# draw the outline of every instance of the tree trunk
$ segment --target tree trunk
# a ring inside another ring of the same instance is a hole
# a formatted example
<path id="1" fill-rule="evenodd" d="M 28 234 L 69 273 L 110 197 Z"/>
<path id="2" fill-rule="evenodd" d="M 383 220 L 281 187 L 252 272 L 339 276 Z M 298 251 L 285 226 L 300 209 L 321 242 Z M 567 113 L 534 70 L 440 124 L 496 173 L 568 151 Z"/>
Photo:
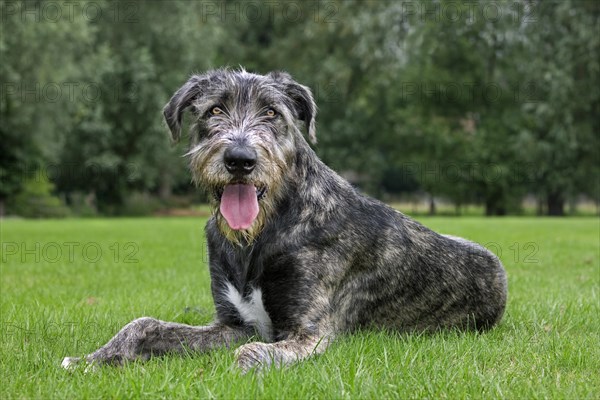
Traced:
<path id="1" fill-rule="evenodd" d="M 492 216 L 493 214 L 493 205 L 491 201 L 487 199 L 486 198 L 485 205 L 485 215 L 488 216 Z"/>
<path id="2" fill-rule="evenodd" d="M 506 208 L 502 201 L 495 197 L 486 199 L 485 206 L 485 216 L 503 216 L 507 214 Z"/>
<path id="3" fill-rule="evenodd" d="M 577 201 L 576 197 L 570 197 L 569 201 L 568 202 L 568 214 L 571 215 L 575 215 L 577 211 Z"/>
<path id="4" fill-rule="evenodd" d="M 436 207 L 435 200 L 433 195 L 431 195 L 429 199 L 429 215 L 433 215 L 432 216 L 436 214 Z"/>
<path id="5" fill-rule="evenodd" d="M 537 196 L 537 200 L 536 198 L 537 204 L 537 208 L 536 213 L 539 217 L 540 216 L 544 215 L 544 202 L 542 196 Z"/>
<path id="6" fill-rule="evenodd" d="M 460 203 L 456 203 L 455 206 L 455 212 L 456 216 L 460 216 L 462 213 L 462 208 Z"/>
<path id="7" fill-rule="evenodd" d="M 169 199 L 172 194 L 172 180 L 170 174 L 164 171 L 160 175 L 159 188 L 158 190 L 159 198 L 164 201 Z"/>
<path id="8" fill-rule="evenodd" d="M 560 192 L 552 192 L 547 195 L 547 211 L 549 216 L 564 216 L 564 208 L 565 200 Z"/>

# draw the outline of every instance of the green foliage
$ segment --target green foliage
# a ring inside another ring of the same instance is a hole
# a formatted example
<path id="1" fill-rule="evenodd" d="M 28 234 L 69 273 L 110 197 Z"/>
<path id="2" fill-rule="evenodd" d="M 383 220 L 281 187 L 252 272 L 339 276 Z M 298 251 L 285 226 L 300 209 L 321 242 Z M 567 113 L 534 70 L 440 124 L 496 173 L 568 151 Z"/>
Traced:
<path id="1" fill-rule="evenodd" d="M 70 24 L 44 23 L 26 10 L 39 6 L 39 2 L 23 2 L 1 1 L 0 66 L 0 168 L 0 202 L 10 199 L 22 190 L 22 186 L 33 171 L 55 161 L 66 133 L 71 129 L 73 122 L 69 112 L 72 108 L 73 93 L 70 93 L 81 77 L 78 72 L 80 57 L 86 57 L 86 49 L 92 42 L 91 27 L 80 17 L 74 17 Z"/>
<path id="2" fill-rule="evenodd" d="M 26 179 L 20 187 L 20 191 L 15 196 L 11 198 L 8 204 L 8 213 L 30 218 L 57 218 L 64 217 L 69 215 L 69 210 L 61 199 L 53 195 L 54 185 L 49 181 L 48 176 L 41 171 L 37 171 L 33 176 Z"/>
<path id="3" fill-rule="evenodd" d="M 163 204 L 158 198 L 147 193 L 133 192 L 126 198 L 124 205 L 119 211 L 121 214 L 129 216 L 140 216 L 149 215 L 163 208 Z"/>
<path id="4" fill-rule="evenodd" d="M 548 213 L 561 215 L 566 198 L 583 191 L 598 200 L 598 161 L 600 157 L 600 124 L 597 117 L 600 106 L 600 60 L 600 37 L 598 27 L 600 4 L 593 2 L 566 1 L 562 2 L 540 2 L 537 6 L 538 23 L 524 28 L 522 51 L 531 57 L 530 62 L 521 66 L 520 74 L 533 90 L 530 94 L 535 96 L 521 105 L 525 116 L 517 141 L 520 158 L 536 166 L 531 172 L 533 188 L 548 199 Z"/>
<path id="5" fill-rule="evenodd" d="M 131 192 L 148 193 L 165 201 L 172 195 L 193 192 L 183 157 L 185 143 L 171 147 L 161 117 L 162 106 L 191 73 L 222 66 L 241 67 L 261 73 L 282 68 L 313 89 L 319 107 L 317 152 L 327 163 L 373 195 L 391 197 L 408 194 L 448 199 L 456 204 L 484 203 L 487 214 L 518 213 L 524 195 L 545 199 L 547 213 L 562 214 L 565 202 L 582 194 L 600 203 L 600 126 L 597 116 L 600 111 L 600 37 L 599 33 L 600 5 L 589 1 L 545 1 L 453 2 L 343 1 L 293 2 L 247 1 L 202 2 L 178 0 L 133 2 L 83 1 L 72 6 L 52 2 L 62 13 L 55 19 L 48 5 L 40 1 L 3 1 L 0 43 L 0 118 L 0 205 L 17 194 L 30 171 L 57 166 L 58 172 L 51 177 L 59 193 L 70 199 L 75 192 L 96 198 L 98 212 L 120 214 Z"/>

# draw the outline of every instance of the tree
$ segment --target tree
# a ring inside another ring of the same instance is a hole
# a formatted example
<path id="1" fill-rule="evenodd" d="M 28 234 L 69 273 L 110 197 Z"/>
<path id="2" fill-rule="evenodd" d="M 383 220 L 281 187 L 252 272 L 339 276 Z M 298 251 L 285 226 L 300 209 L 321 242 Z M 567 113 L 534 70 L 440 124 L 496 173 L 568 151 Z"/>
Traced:
<path id="1" fill-rule="evenodd" d="M 598 115 L 600 109 L 599 76 L 600 34 L 599 29 L 600 6 L 597 2 L 567 1 L 563 2 L 532 2 L 537 18 L 525 27 L 525 40 L 523 44 L 523 56 L 528 56 L 528 62 L 521 64 L 521 74 L 528 97 L 523 99 L 522 109 L 526 117 L 517 142 L 523 161 L 535 167 L 529 176 L 537 193 L 546 199 L 546 210 L 549 215 L 564 215 L 565 200 L 581 191 L 587 192 L 597 199 L 599 175 L 598 164 L 600 145 Z"/>
<path id="2" fill-rule="evenodd" d="M 0 41 L 0 85 L 0 178 L 2 183 L 0 187 L 0 215 L 2 215 L 5 202 L 17 195 L 24 189 L 24 185 L 37 173 L 49 174 L 49 166 L 57 162 L 61 146 L 64 141 L 65 132 L 69 132 L 72 122 L 70 117 L 78 94 L 76 87 L 81 78 L 80 67 L 91 53 L 87 51 L 93 40 L 93 31 L 81 14 L 74 14 L 72 19 L 62 23 L 40 13 L 43 3 L 39 1 L 24 2 L 2 2 L 2 19 Z"/>
<path id="3" fill-rule="evenodd" d="M 424 140 L 420 150 L 415 150 L 436 174 L 424 174 L 425 178 L 421 183 L 433 195 L 446 195 L 459 204 L 472 199 L 473 191 L 483 199 L 487 215 L 503 215 L 516 206 L 523 193 L 515 179 L 516 155 L 510 143 L 515 135 L 514 124 L 508 121 L 519 105 L 514 101 L 510 78 L 513 48 L 517 29 L 510 3 L 498 3 L 498 17 L 490 18 L 481 13 L 484 4 L 474 7 L 473 3 L 440 2 L 441 11 L 448 5 L 454 14 L 440 13 L 438 17 L 425 18 L 416 14 L 411 35 L 407 39 L 408 65 L 403 74 L 407 83 L 405 93 L 409 93 L 412 100 L 411 107 L 417 116 L 416 124 L 425 128 L 415 127 L 415 132 L 426 130 L 428 140 Z M 456 171 L 449 175 L 443 172 L 450 169 Z"/>
<path id="4" fill-rule="evenodd" d="M 68 138 L 61 155 L 65 166 L 79 165 L 84 169 L 75 180 L 71 175 L 59 181 L 59 188 L 65 192 L 82 191 L 94 193 L 101 211 L 108 213 L 118 213 L 131 191 L 149 191 L 167 198 L 175 184 L 182 180 L 186 181 L 182 146 L 174 147 L 170 145 L 162 119 L 161 111 L 171 95 L 194 70 L 207 68 L 213 59 L 212 48 L 205 39 L 212 36 L 212 25 L 198 26 L 201 4 L 185 2 L 161 2 L 150 1 L 137 4 L 129 17 L 120 16 L 94 21 L 96 32 L 96 47 L 103 52 L 103 62 L 87 73 L 99 90 L 100 95 L 93 101 L 80 105 L 76 126 Z"/>

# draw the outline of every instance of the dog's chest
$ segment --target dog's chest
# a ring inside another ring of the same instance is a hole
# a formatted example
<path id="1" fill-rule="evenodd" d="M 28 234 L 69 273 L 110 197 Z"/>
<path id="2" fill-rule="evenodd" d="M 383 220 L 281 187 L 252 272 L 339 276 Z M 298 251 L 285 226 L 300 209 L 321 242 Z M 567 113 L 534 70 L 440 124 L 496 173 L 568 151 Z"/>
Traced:
<path id="1" fill-rule="evenodd" d="M 231 303 L 235 308 L 244 322 L 249 325 L 255 328 L 260 335 L 267 341 L 273 341 L 273 331 L 271 319 L 265 309 L 262 297 L 262 292 L 260 288 L 254 288 L 249 296 L 243 296 L 229 281 L 226 285 L 225 297 L 227 301 Z"/>

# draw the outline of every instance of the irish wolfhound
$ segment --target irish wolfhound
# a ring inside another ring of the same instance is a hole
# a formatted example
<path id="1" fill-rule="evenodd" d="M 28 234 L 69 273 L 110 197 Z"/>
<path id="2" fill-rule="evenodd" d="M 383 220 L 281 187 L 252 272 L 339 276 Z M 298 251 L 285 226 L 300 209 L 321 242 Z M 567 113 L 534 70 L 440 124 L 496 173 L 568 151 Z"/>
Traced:
<path id="1" fill-rule="evenodd" d="M 447 328 L 484 330 L 496 324 L 503 315 L 507 296 L 506 274 L 497 257 L 482 247 L 466 240 L 438 234 L 382 203 L 361 194 L 320 160 L 304 138 L 302 130 L 314 143 L 316 107 L 309 89 L 297 83 L 287 73 L 273 72 L 263 76 L 239 70 L 217 70 L 193 76 L 174 95 L 163 111 L 174 140 L 179 140 L 184 110 L 191 110 L 195 118 L 188 155 L 193 179 L 210 193 L 215 211 L 205 227 L 210 259 L 211 288 L 216 308 L 216 321 L 210 326 L 191 326 L 144 317 L 131 322 L 104 346 L 83 359 L 89 363 L 114 363 L 187 350 L 202 352 L 221 346 L 243 345 L 237 349 L 237 363 L 245 371 L 255 367 L 289 364 L 325 350 L 336 336 L 361 328 L 386 328 L 401 331 L 434 331 Z M 62 365 L 68 367 L 81 359 L 66 358 Z M 249 341 L 257 335 L 263 341 Z"/>

